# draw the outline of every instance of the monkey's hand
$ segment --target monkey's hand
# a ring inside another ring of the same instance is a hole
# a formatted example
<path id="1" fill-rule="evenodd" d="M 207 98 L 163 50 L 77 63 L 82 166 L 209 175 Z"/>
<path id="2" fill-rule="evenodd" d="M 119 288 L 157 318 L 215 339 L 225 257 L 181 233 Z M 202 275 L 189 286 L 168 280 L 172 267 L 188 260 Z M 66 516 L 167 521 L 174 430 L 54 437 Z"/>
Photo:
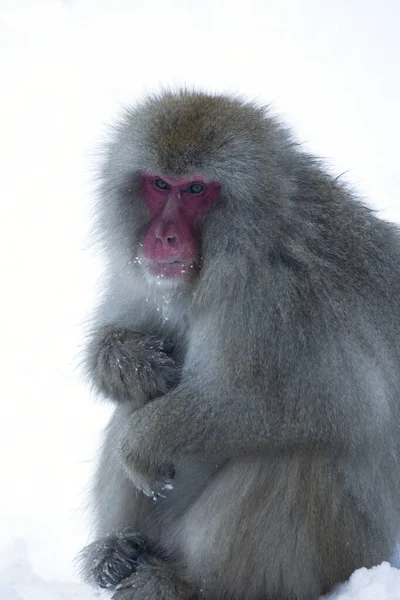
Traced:
<path id="1" fill-rule="evenodd" d="M 151 399 L 164 394 L 179 381 L 179 370 L 170 354 L 173 349 L 173 344 L 149 335 L 145 335 L 122 328 L 111 326 L 106 326 L 92 340 L 88 347 L 87 360 L 88 370 L 95 388 L 103 395 L 114 401 L 121 402 L 131 401 L 141 406 Z"/>
<path id="2" fill-rule="evenodd" d="M 160 497 L 166 496 L 173 485 L 173 467 L 189 458 L 205 460 L 212 459 L 216 467 L 227 460 L 266 451 L 269 446 L 269 441 L 280 426 L 280 420 L 266 411 L 264 398 L 233 393 L 224 395 L 224 390 L 214 394 L 207 389 L 207 381 L 199 381 L 195 388 L 192 381 L 186 382 L 182 380 L 178 386 L 168 393 L 128 415 L 116 435 L 116 443 L 115 447 L 120 463 L 135 486 L 149 496 Z"/>
<path id="3" fill-rule="evenodd" d="M 133 413 L 127 420 L 125 425 L 122 429 L 116 446 L 119 459 L 128 476 L 137 489 L 153 499 L 164 498 L 173 487 L 174 465 L 177 454 L 173 448 L 174 440 L 180 436 L 172 422 L 170 428 L 165 420 L 161 425 L 157 408 L 160 400 L 166 401 L 163 405 L 168 402 L 168 395 L 154 401 Z M 170 433 L 165 435 L 165 425 Z"/>

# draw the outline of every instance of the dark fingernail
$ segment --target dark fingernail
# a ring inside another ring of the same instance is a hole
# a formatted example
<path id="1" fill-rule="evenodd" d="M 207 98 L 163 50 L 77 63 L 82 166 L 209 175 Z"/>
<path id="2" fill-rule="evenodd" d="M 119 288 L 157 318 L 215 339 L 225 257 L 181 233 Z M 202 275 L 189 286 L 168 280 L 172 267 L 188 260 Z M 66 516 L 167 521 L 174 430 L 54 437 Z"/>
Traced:
<path id="1" fill-rule="evenodd" d="M 175 345 L 173 342 L 169 341 L 162 341 L 160 348 L 163 352 L 168 353 L 172 352 L 175 346 Z"/>

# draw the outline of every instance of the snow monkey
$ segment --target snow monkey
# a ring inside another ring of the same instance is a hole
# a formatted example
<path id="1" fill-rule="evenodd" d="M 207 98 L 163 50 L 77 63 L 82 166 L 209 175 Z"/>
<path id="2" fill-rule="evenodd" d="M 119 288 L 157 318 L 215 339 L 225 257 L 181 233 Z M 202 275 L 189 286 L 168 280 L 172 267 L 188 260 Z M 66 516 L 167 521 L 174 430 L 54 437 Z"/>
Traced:
<path id="1" fill-rule="evenodd" d="M 400 237 L 397 227 L 378 218 L 343 184 L 326 171 L 321 162 L 296 144 L 289 130 L 261 106 L 237 98 L 182 90 L 176 93 L 163 92 L 126 111 L 106 148 L 99 193 L 98 230 L 108 261 L 102 296 L 89 332 L 85 366 L 94 389 L 116 405 L 107 430 L 94 488 L 97 539 L 81 552 L 82 569 L 88 582 L 114 590 L 114 600 L 314 600 L 362 566 L 369 567 L 391 558 L 399 531 L 400 501 Z"/>

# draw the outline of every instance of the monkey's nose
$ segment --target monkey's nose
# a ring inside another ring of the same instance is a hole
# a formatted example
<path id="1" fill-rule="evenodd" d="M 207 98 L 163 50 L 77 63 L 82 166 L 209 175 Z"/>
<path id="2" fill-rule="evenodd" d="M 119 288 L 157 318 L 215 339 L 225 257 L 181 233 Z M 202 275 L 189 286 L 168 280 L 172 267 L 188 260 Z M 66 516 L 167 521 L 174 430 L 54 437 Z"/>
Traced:
<path id="1" fill-rule="evenodd" d="M 167 248 L 172 248 L 176 247 L 179 241 L 177 235 L 173 234 L 168 234 L 164 235 L 160 234 L 156 234 L 157 244 L 162 247 Z"/>

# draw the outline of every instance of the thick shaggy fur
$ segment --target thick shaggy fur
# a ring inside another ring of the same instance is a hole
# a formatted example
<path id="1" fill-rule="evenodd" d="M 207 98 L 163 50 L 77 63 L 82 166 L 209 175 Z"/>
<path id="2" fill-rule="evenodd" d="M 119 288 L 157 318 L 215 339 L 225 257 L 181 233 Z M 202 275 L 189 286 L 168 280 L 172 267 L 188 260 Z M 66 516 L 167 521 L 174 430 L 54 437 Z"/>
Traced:
<path id="1" fill-rule="evenodd" d="M 125 115 L 107 149 L 101 184 L 98 230 L 107 255 L 108 275 L 88 345 L 87 368 L 93 386 L 117 404 L 108 429 L 94 491 L 98 539 L 83 552 L 83 568 L 88 581 L 116 588 L 114 600 L 314 600 L 362 566 L 369 567 L 391 557 L 399 530 L 400 498 L 400 237 L 397 227 L 376 218 L 352 193 L 295 144 L 287 130 L 261 107 L 235 99 L 183 91 L 152 97 Z M 221 183 L 221 198 L 201 222 L 202 261 L 199 276 L 177 287 L 152 284 L 143 275 L 140 244 L 151 220 L 140 194 L 139 177 L 144 170 L 178 177 L 198 174 Z"/>

